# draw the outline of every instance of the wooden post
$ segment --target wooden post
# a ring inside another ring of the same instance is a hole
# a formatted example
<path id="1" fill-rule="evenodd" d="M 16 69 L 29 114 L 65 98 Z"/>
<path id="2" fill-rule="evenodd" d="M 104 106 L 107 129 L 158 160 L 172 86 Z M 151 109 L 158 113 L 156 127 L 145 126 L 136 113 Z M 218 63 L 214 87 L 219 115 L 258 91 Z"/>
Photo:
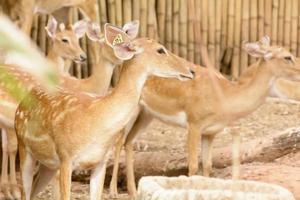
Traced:
<path id="1" fill-rule="evenodd" d="M 292 27 L 291 34 L 291 53 L 295 55 L 297 54 L 297 28 L 298 12 L 298 2 L 299 4 L 298 0 L 293 0 L 292 3 L 292 22 L 291 27 L 292 25 L 291 29 Z"/>
<path id="2" fill-rule="evenodd" d="M 264 24 L 265 8 L 264 10 L 265 6 L 265 0 L 258 0 L 258 27 L 254 30 L 258 31 L 258 35 L 257 39 L 259 39 L 263 37 L 264 35 Z"/>
<path id="3" fill-rule="evenodd" d="M 211 64 L 215 67 L 215 31 L 215 22 L 216 24 L 215 15 L 215 1 L 213 1 L 209 0 L 208 3 L 208 51 Z"/>
<path id="4" fill-rule="evenodd" d="M 140 18 L 140 0 L 133 0 L 133 11 L 132 15 L 133 14 L 132 18 L 134 19 L 132 20 L 139 20 Z"/>
<path id="5" fill-rule="evenodd" d="M 113 24 L 116 24 L 116 15 L 115 10 L 116 4 L 115 0 L 108 0 L 108 12 L 109 10 L 108 14 L 109 18 L 109 22 Z"/>
<path id="6" fill-rule="evenodd" d="M 271 34 L 271 30 L 272 16 L 272 0 L 265 0 L 265 8 L 264 27 L 265 31 L 264 29 L 264 35 L 268 35 L 270 38 Z"/>
<path id="7" fill-rule="evenodd" d="M 122 2 L 124 1 L 120 0 L 115 0 L 116 16 L 116 25 L 120 27 L 122 27 L 123 23 L 123 16 L 122 18 L 123 14 L 122 7 Z M 125 8 L 128 9 L 130 8 Z"/>
<path id="8" fill-rule="evenodd" d="M 101 28 L 104 27 L 105 23 L 109 22 L 108 21 L 107 16 L 107 10 L 106 1 L 104 0 L 99 0 L 100 14 L 100 18 Z"/>
<path id="9" fill-rule="evenodd" d="M 227 34 L 228 24 L 227 20 L 228 14 L 228 0 L 222 0 L 222 20 L 221 41 L 221 49 L 220 56 L 222 59 L 224 55 L 227 47 L 227 41 L 228 37 Z M 221 69 L 222 71 L 224 70 L 222 69 Z"/>
<path id="10" fill-rule="evenodd" d="M 124 24 L 131 21 L 132 19 L 132 7 L 131 0 L 123 0 L 123 22 Z"/>
<path id="11" fill-rule="evenodd" d="M 188 48 L 187 57 L 189 61 L 194 62 L 194 51 L 195 53 L 194 44 L 194 24 L 195 20 L 196 20 L 194 15 L 192 14 L 195 12 L 191 12 L 189 9 L 188 16 Z M 194 6 L 194 0 L 189 0 L 193 4 Z M 188 8 L 191 9 L 195 9 L 193 8 Z"/>
<path id="12" fill-rule="evenodd" d="M 234 38 L 234 27 L 235 9 L 235 0 L 228 0 L 228 28 L 227 37 L 228 35 L 227 42 L 227 48 L 226 52 L 224 56 L 223 62 L 226 66 L 230 66 L 229 65 L 231 61 L 233 52 Z"/>
<path id="13" fill-rule="evenodd" d="M 220 64 L 221 56 L 220 58 L 221 41 L 221 26 L 222 8 L 222 0 L 216 0 L 216 10 L 215 15 L 216 19 L 215 24 L 216 22 L 215 29 L 215 66 L 217 70 L 220 70 Z"/>
<path id="14" fill-rule="evenodd" d="M 141 6 L 140 11 L 140 34 L 142 37 L 146 37 L 147 35 L 147 0 L 141 0 L 140 5 Z"/>
<path id="15" fill-rule="evenodd" d="M 284 26 L 284 47 L 288 49 L 289 50 L 290 50 L 291 40 L 290 41 L 291 37 L 291 17 L 292 5 L 290 0 L 287 0 L 285 3 L 285 9 Z"/>
<path id="16" fill-rule="evenodd" d="M 194 37 L 195 45 L 195 63 L 197 64 L 201 64 L 201 48 L 202 44 L 201 27 L 201 11 L 202 13 L 201 6 L 201 2 L 197 0 L 195 0 L 195 8 L 196 22 L 196 26 L 193 28 L 196 29 Z M 200 35 L 198 38 L 196 34 Z"/>
<path id="17" fill-rule="evenodd" d="M 278 44 L 279 46 L 283 46 L 284 30 L 284 20 L 285 4 L 285 0 L 280 0 L 279 3 L 279 8 L 278 25 Z"/>
<path id="18" fill-rule="evenodd" d="M 147 23 L 148 33 L 148 37 L 153 39 L 157 39 L 157 25 L 156 21 L 155 4 L 155 0 L 148 0 L 148 19 Z"/>

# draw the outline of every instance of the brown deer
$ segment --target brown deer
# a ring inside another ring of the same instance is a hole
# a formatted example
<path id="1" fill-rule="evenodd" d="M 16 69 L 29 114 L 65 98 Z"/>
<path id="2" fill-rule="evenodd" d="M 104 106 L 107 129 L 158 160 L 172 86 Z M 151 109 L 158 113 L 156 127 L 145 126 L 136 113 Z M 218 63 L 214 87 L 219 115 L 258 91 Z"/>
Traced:
<path id="1" fill-rule="evenodd" d="M 291 53 L 281 47 L 277 47 L 269 46 L 269 37 L 263 39 L 267 43 L 249 43 L 245 44 L 245 49 L 250 55 L 260 58 L 254 71 L 251 76 L 245 75 L 249 79 L 243 79 L 243 74 L 238 82 L 231 82 L 217 74 L 215 78 L 221 88 L 224 97 L 221 100 L 216 93 L 211 80 L 208 75 L 208 69 L 199 67 L 196 71 L 196 79 L 182 83 L 174 79 L 166 81 L 166 79 L 153 77 L 148 79 L 142 91 L 140 106 L 141 111 L 131 131 L 126 135 L 117 143 L 115 164 L 118 164 L 118 160 L 122 145 L 125 143 L 127 184 L 128 190 L 131 195 L 136 195 L 136 190 L 133 165 L 133 148 L 132 143 L 135 136 L 144 130 L 154 117 L 170 124 L 177 125 L 188 129 L 188 138 L 187 142 L 189 175 L 195 175 L 198 171 L 198 156 L 197 149 L 199 141 L 201 139 L 202 155 L 203 175 L 208 177 L 211 172 L 212 166 L 212 142 L 215 135 L 223 130 L 226 126 L 230 126 L 234 121 L 256 110 L 265 100 L 277 79 L 294 80 L 299 80 L 300 76 L 300 64 Z M 238 179 L 239 173 L 239 134 L 233 133 L 233 177 Z M 114 175 L 110 185 L 112 195 L 117 195 L 117 166 L 115 166 Z"/>
<path id="2" fill-rule="evenodd" d="M 94 97 L 81 93 L 74 93 L 66 91 L 60 91 L 54 94 L 48 94 L 38 89 L 32 91 L 30 97 L 34 97 L 36 103 L 25 106 L 21 103 L 16 113 L 15 126 L 18 137 L 21 165 L 22 178 L 25 195 L 25 199 L 30 199 L 31 190 L 41 190 L 56 173 L 60 169 L 60 191 L 61 199 L 65 200 L 70 199 L 71 171 L 78 168 L 93 169 L 90 182 L 90 199 L 100 199 L 102 193 L 106 162 L 106 153 L 114 144 L 119 131 L 126 125 L 137 108 L 143 86 L 149 75 L 153 75 L 167 78 L 172 77 L 184 80 L 193 79 L 193 74 L 190 68 L 192 64 L 174 55 L 168 51 L 161 45 L 151 40 L 144 38 L 136 39 L 132 41 L 124 40 L 122 36 L 123 31 L 111 25 L 107 24 L 105 27 L 105 38 L 107 42 L 113 49 L 115 54 L 119 59 L 124 60 L 122 75 L 118 85 L 110 94 L 104 97 Z M 35 180 L 32 188 L 33 171 L 36 160 L 42 165 L 39 169 L 40 176 Z"/>

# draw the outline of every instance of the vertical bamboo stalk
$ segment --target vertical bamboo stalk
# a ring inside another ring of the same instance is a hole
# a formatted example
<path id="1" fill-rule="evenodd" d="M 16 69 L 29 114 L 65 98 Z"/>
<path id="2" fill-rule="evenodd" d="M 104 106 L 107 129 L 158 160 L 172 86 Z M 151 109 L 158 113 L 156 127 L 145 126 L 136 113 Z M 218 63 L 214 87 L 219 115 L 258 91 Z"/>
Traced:
<path id="1" fill-rule="evenodd" d="M 296 55 L 297 51 L 297 28 L 298 12 L 298 0 L 293 0 L 292 3 L 292 22 L 291 39 L 291 53 L 295 55 Z"/>
<path id="2" fill-rule="evenodd" d="M 38 40 L 38 44 L 41 50 L 45 53 L 46 51 L 46 34 L 44 26 L 45 27 L 47 23 L 47 16 L 45 15 L 41 15 L 39 19 L 39 27 Z"/>
<path id="3" fill-rule="evenodd" d="M 298 38 L 297 43 L 297 57 L 299 57 L 300 55 L 300 14 L 298 14 L 298 22 L 297 31 L 298 29 L 297 38 Z M 298 5 L 298 9 L 300 12 L 300 2 Z"/>
<path id="4" fill-rule="evenodd" d="M 157 26 L 156 21 L 155 4 L 155 0 L 148 0 L 148 19 L 147 23 L 148 33 L 148 37 L 153 39 L 157 39 Z"/>
<path id="5" fill-rule="evenodd" d="M 76 62 L 75 67 L 75 73 L 77 78 L 82 78 L 81 69 L 81 68 L 80 64 L 77 64 Z M 74 8 L 76 9 L 73 9 L 73 23 L 77 21 L 78 21 L 79 18 L 78 9 Z"/>
<path id="6" fill-rule="evenodd" d="M 208 1 L 206 0 L 202 0 L 201 7 L 201 30 L 202 42 L 201 40 L 202 46 L 203 48 L 207 48 L 208 44 L 208 16 L 207 18 L 208 14 Z M 202 56 L 201 59 L 203 59 Z M 202 64 L 204 64 L 203 62 Z"/>
<path id="7" fill-rule="evenodd" d="M 188 15 L 188 46 L 187 57 L 189 61 L 194 62 L 194 50 L 195 52 L 194 45 L 194 27 L 195 15 L 194 17 L 193 12 L 189 12 Z M 195 1 L 193 0 L 188 0 L 190 1 Z M 194 2 L 192 2 L 193 5 Z"/>
<path id="8" fill-rule="evenodd" d="M 257 10 L 258 6 L 257 8 L 258 3 L 257 5 L 257 0 L 251 0 L 250 9 L 250 31 L 251 29 L 250 36 L 250 41 L 252 41 L 252 42 L 257 40 L 257 24 L 258 26 L 257 20 L 258 14 Z M 255 58 L 251 56 L 250 59 L 250 64 L 254 63 L 256 59 Z"/>
<path id="9" fill-rule="evenodd" d="M 140 5 L 141 6 L 140 11 L 140 34 L 143 38 L 144 37 L 147 35 L 147 0 L 141 0 Z"/>
<path id="10" fill-rule="evenodd" d="M 279 8 L 278 25 L 278 45 L 283 46 L 284 30 L 284 20 L 285 4 L 285 0 L 280 0 L 279 3 Z"/>
<path id="11" fill-rule="evenodd" d="M 132 20 L 139 20 L 140 18 L 140 0 L 133 0 L 133 11 L 132 15 L 133 14 L 132 18 L 134 19 Z"/>
<path id="12" fill-rule="evenodd" d="M 258 30 L 258 39 L 259 39 L 264 36 L 264 22 L 265 8 L 264 10 L 265 6 L 265 0 L 258 0 L 258 26 L 256 30 Z"/>
<path id="13" fill-rule="evenodd" d="M 122 0 L 115 0 L 116 16 L 116 24 L 117 26 L 122 27 L 123 23 L 123 19 L 122 14 L 123 14 L 122 9 Z"/>
<path id="14" fill-rule="evenodd" d="M 39 21 L 38 23 L 39 18 L 38 15 L 35 15 L 33 19 L 33 25 L 31 31 L 31 37 L 33 41 L 37 42 L 38 34 L 38 27 Z"/>
<path id="15" fill-rule="evenodd" d="M 249 14 L 250 2 L 252 0 L 243 0 L 242 9 L 242 30 L 241 28 L 242 33 L 241 40 L 244 41 L 249 41 L 249 34 L 250 28 L 249 30 L 250 23 L 249 25 L 249 20 L 250 12 Z M 241 73 L 247 68 L 248 64 L 248 56 L 247 52 L 242 50 L 241 53 L 241 62 L 240 73 Z"/>
<path id="16" fill-rule="evenodd" d="M 220 58 L 221 40 L 221 26 L 222 8 L 222 0 L 216 0 L 216 10 L 215 14 L 216 18 L 215 34 L 215 65 L 218 70 L 220 69 L 220 62 L 221 56 Z"/>
<path id="17" fill-rule="evenodd" d="M 195 31 L 195 33 L 199 33 L 201 36 L 201 6 L 201 2 L 197 0 L 195 0 L 195 4 L 196 26 L 193 28 L 198 30 Z M 194 35 L 195 45 L 195 62 L 196 64 L 200 64 L 201 62 L 201 41 L 202 37 L 196 37 L 196 35 Z"/>
<path id="18" fill-rule="evenodd" d="M 126 23 L 131 21 L 132 19 L 132 7 L 131 0 L 123 0 L 123 23 Z"/>
<path id="19" fill-rule="evenodd" d="M 116 11 L 115 6 L 116 8 L 115 2 L 116 4 L 115 0 L 108 0 L 108 9 L 109 13 L 108 11 L 109 22 L 113 24 L 116 24 L 116 16 L 115 9 Z"/>
<path id="20" fill-rule="evenodd" d="M 273 0 L 272 5 L 272 22 L 271 39 L 271 43 L 272 45 L 276 45 L 278 41 L 278 33 L 277 35 L 278 27 L 278 14 L 279 0 Z"/>
<path id="21" fill-rule="evenodd" d="M 166 47 L 167 49 L 172 50 L 172 39 L 173 41 L 172 28 L 173 28 L 172 25 L 172 0 L 167 0 L 166 13 L 166 39 L 165 37 Z"/>
<path id="22" fill-rule="evenodd" d="M 291 40 L 291 9 L 292 9 L 291 7 L 292 5 L 290 0 L 287 0 L 285 3 L 285 8 L 284 25 L 284 47 L 288 49 L 289 50 L 290 50 Z"/>
<path id="23" fill-rule="evenodd" d="M 158 20 L 158 28 L 159 42 L 162 44 L 166 43 L 165 42 L 165 31 L 166 23 L 165 25 L 166 18 L 165 20 L 166 16 L 166 0 L 161 0 L 157 2 L 158 4 L 157 8 Z"/>
<path id="24" fill-rule="evenodd" d="M 227 44 L 227 48 L 226 52 L 224 56 L 223 63 L 227 66 L 229 66 L 230 63 L 232 58 L 233 53 L 234 37 L 234 27 L 235 9 L 235 0 L 229 0 L 228 3 L 228 31 L 227 36 L 228 34 Z"/>
<path id="25" fill-rule="evenodd" d="M 208 25 L 209 23 L 208 30 L 208 51 L 210 60 L 212 65 L 215 67 L 215 20 L 215 2 L 214 0 L 210 1 L 212 0 L 208 1 Z"/>
<path id="26" fill-rule="evenodd" d="M 271 31 L 272 15 L 272 0 L 265 0 L 265 8 L 264 27 L 265 31 L 264 29 L 264 35 L 272 36 L 271 35 Z"/>
<path id="27" fill-rule="evenodd" d="M 235 5 L 235 27 L 234 39 L 233 58 L 231 68 L 232 69 L 231 71 L 232 77 L 236 79 L 239 77 L 240 65 L 240 53 L 241 35 L 241 16 L 242 0 L 236 0 Z"/>
<path id="28" fill-rule="evenodd" d="M 180 28 L 179 37 L 180 38 L 179 43 L 179 55 L 184 58 L 187 58 L 187 1 L 185 0 L 180 0 L 180 4 L 179 23 Z"/>
<path id="29" fill-rule="evenodd" d="M 179 0 L 173 0 L 173 52 L 177 55 L 179 55 Z"/>
<path id="30" fill-rule="evenodd" d="M 109 22 L 108 21 L 107 16 L 107 11 L 106 0 L 99 0 L 99 4 L 100 8 L 99 11 L 100 9 L 100 19 L 101 27 L 104 27 L 105 23 Z"/>
<path id="31" fill-rule="evenodd" d="M 228 0 L 222 0 L 222 20 L 221 24 L 222 22 L 221 39 L 221 50 L 220 55 L 221 53 L 220 57 L 223 57 L 226 49 L 227 47 L 227 37 L 228 39 L 227 33 L 228 23 L 227 25 L 228 4 Z"/>

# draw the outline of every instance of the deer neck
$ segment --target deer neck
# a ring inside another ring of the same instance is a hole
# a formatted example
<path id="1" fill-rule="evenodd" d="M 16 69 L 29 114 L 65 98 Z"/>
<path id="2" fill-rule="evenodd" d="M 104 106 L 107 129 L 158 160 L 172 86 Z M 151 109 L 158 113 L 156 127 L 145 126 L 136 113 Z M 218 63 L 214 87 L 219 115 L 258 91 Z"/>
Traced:
<path id="1" fill-rule="evenodd" d="M 55 50 L 51 48 L 48 53 L 47 58 L 53 62 L 54 64 L 55 67 L 56 65 L 56 70 L 58 70 L 58 72 L 63 74 L 64 73 L 64 69 L 65 61 Z"/>
<path id="2" fill-rule="evenodd" d="M 141 68 L 134 66 L 131 64 L 127 65 L 124 63 L 122 74 L 120 80 L 118 84 L 115 88 L 112 93 L 103 98 L 96 99 L 92 104 L 89 112 L 93 112 L 95 117 L 98 113 L 98 116 L 94 126 L 107 127 L 101 130 L 105 130 L 108 134 L 110 133 L 109 137 L 113 137 L 116 136 L 117 132 L 123 128 L 128 123 L 132 116 L 138 108 L 138 105 L 143 86 L 147 78 L 147 72 Z M 105 114 L 102 117 L 101 114 Z M 103 120 L 104 118 L 109 120 Z M 114 128 L 112 131 L 112 127 Z M 93 114 L 90 115 L 93 116 Z"/>
<path id="3" fill-rule="evenodd" d="M 269 93 L 270 89 L 275 82 L 276 78 L 272 73 L 265 65 L 268 65 L 265 63 L 261 63 L 252 79 L 248 81 L 240 83 L 239 82 L 231 88 L 227 94 L 225 93 L 226 97 L 226 101 L 224 101 L 225 105 L 224 103 L 225 113 L 230 113 L 234 112 L 232 116 L 241 117 L 246 115 L 252 112 L 256 109 L 262 104 L 263 104 L 265 100 Z M 241 79 L 244 78 L 242 74 Z"/>
<path id="4" fill-rule="evenodd" d="M 93 92 L 100 95 L 105 95 L 109 89 L 113 73 L 113 71 L 116 65 L 112 60 L 111 61 L 109 57 L 101 48 L 101 50 L 98 62 L 94 68 L 93 67 L 93 72 L 91 76 L 85 80 L 85 84 L 90 86 L 91 88 L 92 86 L 92 92 Z"/>

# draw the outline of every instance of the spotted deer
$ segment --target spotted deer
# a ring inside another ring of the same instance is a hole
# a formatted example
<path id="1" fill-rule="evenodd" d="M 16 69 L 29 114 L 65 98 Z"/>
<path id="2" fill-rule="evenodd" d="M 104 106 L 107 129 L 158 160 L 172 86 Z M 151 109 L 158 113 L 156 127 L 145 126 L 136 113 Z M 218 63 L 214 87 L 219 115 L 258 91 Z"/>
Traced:
<path id="1" fill-rule="evenodd" d="M 184 127 L 188 129 L 187 149 L 188 151 L 188 175 L 195 175 L 198 171 L 198 156 L 197 149 L 199 141 L 201 139 L 203 175 L 209 177 L 212 167 L 212 142 L 216 134 L 222 131 L 226 126 L 230 126 L 236 120 L 247 115 L 255 110 L 264 103 L 266 98 L 278 79 L 289 80 L 300 80 L 300 63 L 292 54 L 283 48 L 269 45 L 269 37 L 261 39 L 265 42 L 246 43 L 243 48 L 252 56 L 260 58 L 251 76 L 246 75 L 241 75 L 240 79 L 236 82 L 231 82 L 217 74 L 215 78 L 222 91 L 223 98 L 221 100 L 215 91 L 212 81 L 209 77 L 207 69 L 199 67 L 195 70 L 196 78 L 186 82 L 180 82 L 174 79 L 170 80 L 156 77 L 152 77 L 148 79 L 142 91 L 140 106 L 140 112 L 135 123 L 130 131 L 123 136 L 116 146 L 115 165 L 118 165 L 118 160 L 122 146 L 124 143 L 126 154 L 126 171 L 128 192 L 135 197 L 136 191 L 133 164 L 133 149 L 132 142 L 136 135 L 142 132 L 148 125 L 155 118 L 173 125 Z M 233 134 L 233 178 L 239 178 L 239 134 L 235 131 Z M 111 195 L 117 196 L 117 173 L 118 167 L 114 166 L 114 172 L 110 187 Z M 248 77 L 246 80 L 243 76 Z"/>
<path id="2" fill-rule="evenodd" d="M 152 75 L 169 78 L 173 77 L 182 80 L 193 79 L 191 68 L 192 64 L 176 56 L 154 41 L 144 38 L 132 40 L 125 40 L 122 36 L 123 31 L 111 25 L 105 24 L 105 40 L 111 47 L 114 53 L 119 59 L 124 60 L 122 75 L 118 85 L 111 93 L 103 97 L 94 97 L 81 93 L 74 93 L 67 91 L 60 91 L 54 94 L 48 94 L 38 89 L 32 91 L 30 96 L 37 100 L 35 104 L 25 106 L 21 103 L 16 112 L 15 127 L 18 136 L 23 186 L 26 200 L 30 200 L 30 194 L 42 189 L 60 169 L 60 191 L 61 199 L 70 199 L 71 174 L 74 169 L 92 169 L 90 184 L 90 199 L 100 199 L 103 187 L 106 163 L 106 153 L 114 144 L 119 131 L 126 125 L 137 108 L 143 86 L 148 77 Z M 34 164 L 37 160 L 40 164 L 38 179 L 33 180 Z"/>

